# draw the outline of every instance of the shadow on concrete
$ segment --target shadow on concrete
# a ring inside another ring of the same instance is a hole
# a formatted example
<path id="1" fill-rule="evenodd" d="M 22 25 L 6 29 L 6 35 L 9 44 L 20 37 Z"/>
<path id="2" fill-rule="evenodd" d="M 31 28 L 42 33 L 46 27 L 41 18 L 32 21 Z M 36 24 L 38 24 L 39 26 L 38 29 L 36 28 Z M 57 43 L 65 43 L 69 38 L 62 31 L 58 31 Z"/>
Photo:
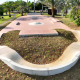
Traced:
<path id="1" fill-rule="evenodd" d="M 5 29 L 14 29 L 10 27 L 9 27 L 5 27 Z"/>
<path id="2" fill-rule="evenodd" d="M 59 22 L 64 23 L 61 21 L 56 21 Z"/>
<path id="3" fill-rule="evenodd" d="M 32 17 L 28 17 L 24 18 L 26 17 L 22 18 L 22 17 L 15 20 L 21 21 L 24 21 L 35 20 L 41 19 L 42 20 L 46 18 L 46 16 L 30 16 Z M 34 18 L 35 17 L 37 18 Z"/>

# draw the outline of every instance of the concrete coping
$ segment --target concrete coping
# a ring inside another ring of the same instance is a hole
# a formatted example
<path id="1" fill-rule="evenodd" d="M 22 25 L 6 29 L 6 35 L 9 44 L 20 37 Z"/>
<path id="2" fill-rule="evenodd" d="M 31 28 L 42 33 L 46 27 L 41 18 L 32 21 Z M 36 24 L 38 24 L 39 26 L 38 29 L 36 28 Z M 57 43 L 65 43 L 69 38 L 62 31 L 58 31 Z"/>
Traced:
<path id="1" fill-rule="evenodd" d="M 29 74 L 33 75 L 46 76 L 58 74 L 63 72 L 69 69 L 73 66 L 75 65 L 79 58 L 80 54 L 80 48 L 79 35 L 80 31 L 72 30 L 72 32 L 78 40 L 78 42 L 74 42 L 68 46 L 64 52 L 63 53 L 61 57 L 59 57 L 59 59 L 54 62 L 47 64 L 42 65 L 36 64 L 31 63 L 25 60 L 14 50 L 6 46 L 0 46 L 0 59 L 6 64 L 13 69 L 20 72 Z"/>

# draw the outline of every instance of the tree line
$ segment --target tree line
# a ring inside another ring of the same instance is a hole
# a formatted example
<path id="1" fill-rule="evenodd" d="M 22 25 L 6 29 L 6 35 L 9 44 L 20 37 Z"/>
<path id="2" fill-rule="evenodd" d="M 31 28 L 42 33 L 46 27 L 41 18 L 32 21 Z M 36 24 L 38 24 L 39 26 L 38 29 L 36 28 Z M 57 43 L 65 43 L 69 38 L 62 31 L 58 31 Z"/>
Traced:
<path id="1" fill-rule="evenodd" d="M 9 13 L 9 17 L 11 17 L 11 12 L 16 11 L 20 11 L 22 16 L 23 16 L 23 12 L 29 12 L 29 8 L 30 10 L 34 10 L 34 2 L 30 2 L 30 0 L 28 3 L 24 1 L 20 0 L 16 0 L 18 1 L 13 2 L 15 1 L 9 1 L 5 2 L 1 5 L 0 6 L 0 10 L 1 10 L 6 13 L 6 15 L 8 11 Z M 37 1 L 35 5 L 35 9 L 37 10 L 41 10 L 42 8 L 42 4 L 41 3 Z M 2 10 L 2 9 L 3 9 L 4 10 Z"/>

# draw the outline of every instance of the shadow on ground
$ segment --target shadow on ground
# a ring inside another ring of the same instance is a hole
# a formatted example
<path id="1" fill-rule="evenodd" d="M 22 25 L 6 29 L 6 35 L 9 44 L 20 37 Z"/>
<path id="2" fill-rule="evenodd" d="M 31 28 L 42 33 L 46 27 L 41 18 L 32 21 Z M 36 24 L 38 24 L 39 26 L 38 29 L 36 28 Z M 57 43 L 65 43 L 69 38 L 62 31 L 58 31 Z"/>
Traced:
<path id="1" fill-rule="evenodd" d="M 35 20 L 41 19 L 42 20 L 46 18 L 46 16 L 42 17 L 44 16 L 34 16 L 36 17 L 32 16 L 30 17 L 25 17 L 27 18 L 23 17 L 16 19 L 16 20 L 20 21 L 24 21 Z"/>

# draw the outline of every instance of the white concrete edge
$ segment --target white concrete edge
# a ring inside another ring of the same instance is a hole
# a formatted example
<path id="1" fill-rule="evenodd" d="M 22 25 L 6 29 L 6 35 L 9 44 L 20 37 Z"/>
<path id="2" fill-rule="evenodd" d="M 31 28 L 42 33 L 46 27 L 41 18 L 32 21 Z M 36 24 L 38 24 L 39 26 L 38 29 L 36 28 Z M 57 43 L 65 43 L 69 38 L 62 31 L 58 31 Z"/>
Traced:
<path id="1" fill-rule="evenodd" d="M 72 60 L 62 65 L 57 66 L 53 67 L 45 68 L 35 68 L 27 66 L 24 66 L 17 63 L 9 59 L 4 57 L 0 57 L 0 59 L 10 67 L 15 70 L 20 72 L 34 75 L 46 76 L 58 74 L 63 72 L 69 69 L 73 66 L 75 65 L 79 58 L 80 54 L 78 51 L 73 58 L 72 59 Z M 46 74 L 42 74 L 45 73 L 46 72 Z M 28 69 L 28 73 L 27 71 Z"/>
<path id="2" fill-rule="evenodd" d="M 49 69 L 46 70 L 46 67 L 44 70 L 44 67 L 42 71 L 42 68 L 39 69 L 31 67 L 21 65 L 12 61 L 12 60 L 2 57 L 1 56 L 1 60 L 10 67 L 14 70 L 18 71 L 22 73 L 25 73 L 33 75 L 39 75 L 34 72 L 37 71 L 38 73 L 41 72 L 40 76 L 42 73 L 43 75 L 44 73 L 44 75 L 41 76 L 47 76 L 49 75 L 45 75 L 45 73 L 45 72 L 49 73 L 48 72 L 47 70 Z"/>
<path id="3" fill-rule="evenodd" d="M 26 34 L 28 35 L 24 34 L 22 36 L 19 32 L 19 37 L 23 37 L 34 36 L 51 36 L 49 35 L 53 36 L 51 35 L 55 36 L 58 36 L 59 34 L 58 33 L 48 34 Z"/>
<path id="4" fill-rule="evenodd" d="M 1 49 L 5 47 L 8 47 L 6 46 L 0 46 L 0 50 Z"/>
<path id="5" fill-rule="evenodd" d="M 1 38 L 4 33 L 0 33 L 0 38 Z"/>
<path id="6" fill-rule="evenodd" d="M 49 75 L 53 75 L 58 74 L 70 69 L 70 68 L 76 64 L 79 58 L 79 56 L 74 56 L 76 57 L 69 62 L 63 65 L 60 65 L 58 69 L 58 66 L 57 69 L 49 68 Z M 53 70 L 52 71 L 52 69 L 53 69 Z"/>

